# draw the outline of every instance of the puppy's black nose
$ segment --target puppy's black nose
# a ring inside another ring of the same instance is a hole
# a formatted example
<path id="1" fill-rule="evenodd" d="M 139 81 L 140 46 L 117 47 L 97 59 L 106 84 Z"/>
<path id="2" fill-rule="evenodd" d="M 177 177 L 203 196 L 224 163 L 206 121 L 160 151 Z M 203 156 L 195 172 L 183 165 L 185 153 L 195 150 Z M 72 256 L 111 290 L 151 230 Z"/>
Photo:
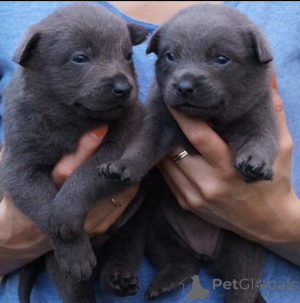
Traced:
<path id="1" fill-rule="evenodd" d="M 190 95 L 195 90 L 196 86 L 194 82 L 190 80 L 186 79 L 182 80 L 177 84 L 177 93 L 182 96 L 186 97 Z"/>
<path id="2" fill-rule="evenodd" d="M 115 95 L 119 98 L 125 99 L 125 98 L 129 97 L 132 89 L 133 88 L 131 84 L 126 80 L 116 80 L 113 85 L 113 91 Z"/>

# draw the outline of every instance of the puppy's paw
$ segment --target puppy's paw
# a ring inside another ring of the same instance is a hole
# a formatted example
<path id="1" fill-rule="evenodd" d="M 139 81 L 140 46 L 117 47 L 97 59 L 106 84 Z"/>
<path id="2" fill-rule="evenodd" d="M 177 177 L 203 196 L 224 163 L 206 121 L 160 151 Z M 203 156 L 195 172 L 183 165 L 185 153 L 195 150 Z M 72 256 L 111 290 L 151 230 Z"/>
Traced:
<path id="1" fill-rule="evenodd" d="M 156 276 L 152 281 L 151 283 L 147 289 L 145 296 L 146 299 L 149 300 L 154 299 L 164 294 L 168 293 L 172 291 L 180 286 L 177 280 L 176 281 L 171 277 L 160 276 Z"/>
<path id="2" fill-rule="evenodd" d="M 99 167 L 99 174 L 109 179 L 114 180 L 118 182 L 127 183 L 139 182 L 139 178 L 135 177 L 133 171 L 130 167 L 129 163 L 126 161 L 113 161 L 115 162 L 110 162 L 103 164 Z"/>
<path id="3" fill-rule="evenodd" d="M 73 279 L 78 282 L 87 280 L 91 277 L 93 269 L 96 265 L 97 261 L 91 246 L 88 238 L 78 238 L 70 242 L 65 243 L 61 243 L 58 245 L 54 245 L 55 253 L 60 269 L 61 273 L 64 275 L 70 276 Z"/>
<path id="4" fill-rule="evenodd" d="M 56 236 L 56 237 L 60 237 L 63 240 L 69 241 L 77 237 L 82 233 L 83 229 L 81 222 L 77 222 L 80 221 L 75 219 L 69 220 L 71 218 L 66 216 L 61 216 L 58 214 L 51 216 L 50 223 L 50 232 Z"/>
<path id="5" fill-rule="evenodd" d="M 274 173 L 270 165 L 260 156 L 250 152 L 248 153 L 243 153 L 237 156 L 237 157 L 234 163 L 235 168 L 240 172 L 243 178 L 246 182 L 253 182 L 261 180 L 272 180 L 274 176 Z"/>
<path id="6" fill-rule="evenodd" d="M 134 295 L 139 289 L 138 283 L 139 284 L 138 280 L 135 275 L 128 266 L 122 266 L 118 267 L 110 266 L 106 267 L 102 273 L 102 284 L 105 290 L 121 297 L 126 296 Z"/>

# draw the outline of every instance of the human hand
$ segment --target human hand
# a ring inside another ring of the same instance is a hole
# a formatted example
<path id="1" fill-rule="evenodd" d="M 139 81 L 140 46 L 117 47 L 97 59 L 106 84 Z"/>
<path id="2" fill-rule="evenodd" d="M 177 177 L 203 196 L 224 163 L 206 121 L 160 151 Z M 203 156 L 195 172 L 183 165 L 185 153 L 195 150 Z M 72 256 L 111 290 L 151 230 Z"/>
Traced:
<path id="1" fill-rule="evenodd" d="M 115 194 L 111 197 L 105 198 L 97 202 L 89 212 L 86 219 L 84 227 L 85 231 L 91 236 L 105 233 L 110 226 L 114 223 L 125 210 L 137 192 L 138 186 L 134 185 L 125 190 L 124 192 Z M 78 149 L 74 154 L 64 156 L 56 165 L 53 171 L 52 176 L 55 183 L 59 188 L 76 168 L 80 166 L 84 162 L 90 158 L 101 143 L 106 133 L 107 129 L 105 128 L 92 133 L 91 138 L 88 134 L 82 137 L 79 142 Z M 116 206 L 111 202 L 112 198 L 116 201 L 120 203 L 121 207 Z"/>
<path id="2" fill-rule="evenodd" d="M 170 111 L 182 129 L 186 136 L 199 153 L 201 155 L 189 155 L 180 161 L 176 167 L 171 157 L 182 151 L 183 147 L 174 149 L 164 160 L 159 163 L 159 167 L 163 175 L 182 208 L 193 212 L 203 219 L 223 228 L 229 229 L 250 240 L 264 244 L 294 242 L 299 241 L 300 227 L 300 203 L 293 190 L 291 184 L 290 172 L 293 143 L 287 127 L 281 99 L 274 89 L 273 102 L 279 129 L 279 150 L 273 166 L 275 175 L 273 181 L 262 181 L 250 184 L 246 183 L 234 167 L 232 154 L 225 142 L 205 122 L 192 119 L 172 109 Z"/>

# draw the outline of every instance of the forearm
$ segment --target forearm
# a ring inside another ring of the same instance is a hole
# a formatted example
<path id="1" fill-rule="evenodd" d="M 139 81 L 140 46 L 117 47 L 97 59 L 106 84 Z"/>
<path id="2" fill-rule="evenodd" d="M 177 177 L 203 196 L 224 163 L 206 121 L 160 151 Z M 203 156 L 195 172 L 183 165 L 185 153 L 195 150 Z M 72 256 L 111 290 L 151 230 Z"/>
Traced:
<path id="1" fill-rule="evenodd" d="M 293 193 L 291 205 L 289 212 L 287 214 L 287 220 L 291 222 L 291 223 L 288 229 L 282 231 L 282 235 L 280 235 L 273 241 L 262 243 L 264 247 L 277 254 L 287 260 L 299 266 L 300 266 L 300 199 Z"/>
<path id="2" fill-rule="evenodd" d="M 15 208 L 4 199 L 0 204 L 0 276 L 4 275 L 34 260 L 51 249 L 51 244 L 45 235 L 41 233 L 33 223 L 28 224 L 29 219 L 17 212 Z"/>
<path id="3" fill-rule="evenodd" d="M 265 245 L 266 249 L 267 248 L 278 255 L 296 265 L 300 266 L 300 240 L 299 242 L 295 242 L 286 244 L 273 244 Z"/>
<path id="4" fill-rule="evenodd" d="M 36 243 L 29 243 L 23 247 L 7 247 L 5 242 L 3 247 L 2 242 L 2 235 L 0 235 L 0 277 L 11 272 L 33 261 L 43 254 L 49 251 L 49 243 L 42 244 L 39 238 Z"/>

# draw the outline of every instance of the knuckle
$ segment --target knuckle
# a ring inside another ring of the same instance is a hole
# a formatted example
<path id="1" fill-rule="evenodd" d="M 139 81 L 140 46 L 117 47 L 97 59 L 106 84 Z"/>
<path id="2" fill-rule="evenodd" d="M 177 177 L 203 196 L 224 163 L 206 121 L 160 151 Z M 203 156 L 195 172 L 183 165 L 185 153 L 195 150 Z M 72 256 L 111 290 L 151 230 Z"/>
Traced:
<path id="1" fill-rule="evenodd" d="M 56 174 L 59 179 L 66 179 L 72 174 L 73 170 L 71 167 L 66 165 L 60 164 L 59 167 L 56 168 Z"/>
<path id="2" fill-rule="evenodd" d="M 288 136 L 283 139 L 285 140 L 281 140 L 280 149 L 284 152 L 290 154 L 292 153 L 294 146 L 294 142 L 292 138 L 290 137 L 292 136 Z"/>
<path id="3" fill-rule="evenodd" d="M 211 202 L 220 200 L 221 195 L 220 188 L 215 182 L 207 182 L 203 188 L 202 192 L 203 196 L 206 201 L 210 201 Z"/>
<path id="4" fill-rule="evenodd" d="M 201 197 L 200 195 L 196 195 L 187 193 L 186 197 L 185 197 L 188 210 L 195 210 L 199 211 L 203 206 L 203 202 Z"/>
<path id="5" fill-rule="evenodd" d="M 189 140 L 193 145 L 200 146 L 203 144 L 203 132 L 199 129 L 194 129 L 190 132 L 189 136 Z"/>
<path id="6" fill-rule="evenodd" d="M 285 147 L 287 151 L 291 153 L 294 147 L 294 143 L 293 139 L 289 136 L 289 138 L 287 140 L 286 145 Z"/>
<path id="7" fill-rule="evenodd" d="M 227 163 L 226 167 L 220 173 L 220 178 L 221 182 L 228 184 L 232 184 L 236 179 L 238 177 L 240 177 L 238 170 L 234 167 L 233 160 L 231 163 Z M 220 187 L 218 183 L 218 191 L 220 191 Z M 215 186 L 217 186 L 216 184 Z M 213 191 L 214 193 L 214 190 Z"/>

